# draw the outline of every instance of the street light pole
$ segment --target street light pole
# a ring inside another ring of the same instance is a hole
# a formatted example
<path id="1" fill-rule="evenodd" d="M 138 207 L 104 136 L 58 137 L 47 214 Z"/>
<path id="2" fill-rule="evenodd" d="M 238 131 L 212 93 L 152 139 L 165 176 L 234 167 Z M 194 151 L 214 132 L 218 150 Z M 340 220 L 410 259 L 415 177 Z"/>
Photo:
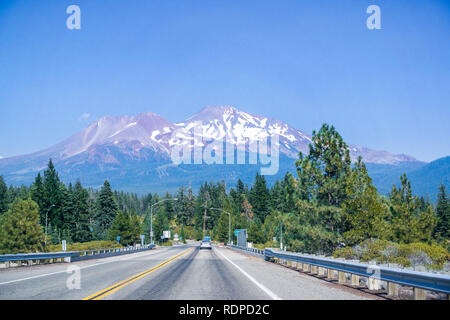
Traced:
<path id="1" fill-rule="evenodd" d="M 153 206 L 154 206 L 165 201 L 174 201 L 179 200 L 176 198 L 172 198 L 174 199 L 164 199 L 150 206 L 151 216 L 150 220 L 151 228 L 150 232 L 151 244 L 153 244 L 153 235 L 152 220 L 152 216 Z"/>
<path id="2" fill-rule="evenodd" d="M 283 224 L 284 223 L 280 222 L 281 226 L 280 233 L 280 247 L 282 248 L 280 248 L 283 252 L 283 244 L 282 235 L 283 233 L 282 232 Z"/>
<path id="3" fill-rule="evenodd" d="M 228 214 L 229 218 L 229 235 L 228 244 L 231 244 L 231 214 L 228 212 L 222 209 L 218 208 L 211 208 L 209 209 L 217 210 L 221 211 L 227 214 Z"/>
<path id="4" fill-rule="evenodd" d="M 55 204 L 51 205 L 48 209 L 46 213 L 46 218 L 45 233 L 45 248 L 47 244 L 47 233 L 48 217 L 48 213 L 52 207 L 56 206 L 54 205 Z"/>

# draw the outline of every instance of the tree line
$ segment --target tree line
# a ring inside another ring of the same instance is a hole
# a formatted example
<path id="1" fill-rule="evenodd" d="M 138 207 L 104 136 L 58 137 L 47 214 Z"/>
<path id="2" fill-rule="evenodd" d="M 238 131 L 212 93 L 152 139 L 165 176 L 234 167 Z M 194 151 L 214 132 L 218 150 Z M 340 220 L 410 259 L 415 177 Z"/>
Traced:
<path id="1" fill-rule="evenodd" d="M 124 244 L 139 242 L 139 234 L 145 234 L 147 243 L 150 230 L 150 207 L 153 214 L 153 229 L 157 241 L 165 229 L 178 233 L 185 239 L 199 239 L 208 234 L 215 240 L 224 242 L 228 240 L 229 212 L 232 229 L 247 229 L 248 241 L 277 247 L 282 243 L 288 250 L 309 253 L 330 254 L 337 248 L 359 244 L 368 239 L 378 239 L 401 243 L 433 243 L 448 248 L 450 207 L 445 187 L 441 184 L 436 206 L 426 198 L 414 196 L 408 177 L 401 175 L 398 187 L 394 185 L 388 196 L 379 194 L 371 179 L 361 158 L 352 164 L 348 146 L 334 127 L 324 124 L 318 132 L 314 131 L 308 154 L 300 153 L 296 164 L 296 176 L 289 172 L 282 178 L 269 187 L 264 176 L 257 174 L 251 187 L 238 179 L 236 186 L 229 187 L 223 182 L 204 182 L 196 193 L 188 186 L 181 186 L 176 193 L 160 195 L 150 193 L 144 196 L 112 190 L 107 180 L 99 191 L 83 188 L 78 180 L 75 185 L 62 183 L 51 160 L 43 175 L 39 173 L 31 187 L 8 187 L 0 176 L 0 251 L 12 250 L 10 240 L 16 232 L 14 227 L 20 212 L 27 212 L 29 222 L 40 236 L 30 237 L 27 243 L 42 243 L 42 230 L 48 234 L 46 241 L 59 244 L 63 238 L 70 242 L 83 242 L 108 239 L 113 240 L 119 235 Z M 24 243 L 19 249 L 29 248 Z M 159 203 L 163 198 L 172 200 Z M 30 250 L 40 250 L 37 246 Z"/>

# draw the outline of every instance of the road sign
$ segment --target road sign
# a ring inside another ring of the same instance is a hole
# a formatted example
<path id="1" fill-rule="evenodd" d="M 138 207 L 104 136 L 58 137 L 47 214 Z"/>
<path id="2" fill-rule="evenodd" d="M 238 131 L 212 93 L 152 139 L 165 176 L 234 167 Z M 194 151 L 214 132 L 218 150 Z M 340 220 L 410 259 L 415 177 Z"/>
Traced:
<path id="1" fill-rule="evenodd" d="M 163 231 L 163 237 L 167 239 L 168 239 L 172 236 L 171 235 L 170 231 Z"/>
<path id="2" fill-rule="evenodd" d="M 144 244 L 145 235 L 140 235 L 141 243 L 142 247 Z"/>
<path id="3" fill-rule="evenodd" d="M 237 233 L 237 245 L 241 247 L 247 247 L 247 237 L 248 239 L 247 231 L 245 228 Z"/>
<path id="4" fill-rule="evenodd" d="M 179 240 L 179 236 L 180 235 L 176 234 L 174 236 L 174 241 L 178 241 Z"/>
<path id="5" fill-rule="evenodd" d="M 120 236 L 117 236 L 116 238 L 118 245 L 120 241 Z"/>
<path id="6" fill-rule="evenodd" d="M 66 240 L 62 240 L 62 251 L 64 251 L 65 253 L 66 249 Z"/>
<path id="7" fill-rule="evenodd" d="M 239 232 L 246 230 L 247 229 L 236 229 L 235 228 L 234 233 L 237 238 Z"/>

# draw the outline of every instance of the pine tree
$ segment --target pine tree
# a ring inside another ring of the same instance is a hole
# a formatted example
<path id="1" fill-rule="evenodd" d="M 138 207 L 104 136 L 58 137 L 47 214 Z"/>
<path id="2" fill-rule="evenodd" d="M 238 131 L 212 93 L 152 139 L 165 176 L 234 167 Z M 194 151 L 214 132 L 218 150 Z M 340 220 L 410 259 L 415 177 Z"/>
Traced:
<path id="1" fill-rule="evenodd" d="M 107 232 L 116 216 L 118 211 L 118 207 L 116 202 L 113 196 L 109 182 L 106 180 L 98 196 L 96 206 L 97 208 L 95 216 L 95 238 L 99 240 L 105 240 L 107 236 Z"/>
<path id="2" fill-rule="evenodd" d="M 309 146 L 309 154 L 305 156 L 301 152 L 296 163 L 298 178 L 296 189 L 298 190 L 296 198 L 300 201 L 296 208 L 297 212 L 304 214 L 303 210 L 307 208 L 306 224 L 302 226 L 304 234 L 309 236 L 303 240 L 304 247 L 309 245 L 319 247 L 322 252 L 330 252 L 341 240 L 341 234 L 346 229 L 342 217 L 342 206 L 348 198 L 347 191 L 348 176 L 351 172 L 351 162 L 349 148 L 335 128 L 324 123 L 319 132 L 313 131 L 312 142 Z M 313 242 L 311 237 L 319 237 L 323 240 Z M 310 244 L 305 245 L 306 241 Z"/>
<path id="3" fill-rule="evenodd" d="M 133 243 L 138 243 L 140 240 L 140 236 L 142 233 L 142 226 L 141 221 L 134 210 L 132 209 L 130 212 L 130 225 L 131 235 L 131 239 Z"/>
<path id="4" fill-rule="evenodd" d="M 59 230 L 62 228 L 63 219 L 62 212 L 61 185 L 60 179 L 51 159 L 50 159 L 48 164 L 48 168 L 44 172 L 44 195 L 43 206 L 42 210 L 43 216 L 42 221 L 48 214 L 48 223 L 52 225 L 55 228 Z M 44 220 L 42 224 L 45 224 Z"/>
<path id="5" fill-rule="evenodd" d="M 220 215 L 218 222 L 215 229 L 215 239 L 220 242 L 227 242 L 228 240 L 229 223 L 228 219 L 228 215 L 222 212 Z"/>
<path id="6" fill-rule="evenodd" d="M 448 241 L 450 238 L 450 205 L 448 197 L 446 193 L 445 186 L 441 183 L 439 190 L 436 208 L 437 223 L 434 229 L 434 238 L 440 241 Z"/>
<path id="7" fill-rule="evenodd" d="M 76 229 L 76 218 L 74 212 L 74 201 L 72 184 L 69 184 L 68 188 L 61 182 L 60 186 L 61 208 L 60 208 L 62 215 L 62 221 L 60 222 L 61 240 L 65 240 L 71 243 Z"/>
<path id="8" fill-rule="evenodd" d="M 82 187 L 80 181 L 77 181 L 73 190 L 72 194 L 73 208 L 73 212 L 75 220 L 75 228 L 73 236 L 73 241 L 78 242 L 86 242 L 92 240 L 92 235 L 90 229 L 90 224 L 89 217 L 90 219 L 89 204 L 89 194 L 87 190 Z"/>
<path id="9" fill-rule="evenodd" d="M 351 161 L 348 146 L 334 127 L 327 124 L 323 124 L 319 132 L 313 131 L 312 142 L 309 146 L 309 153 L 306 157 L 300 152 L 300 159 L 296 162 L 297 170 L 299 177 L 299 186 L 301 193 L 301 198 L 305 200 L 317 200 L 319 204 L 327 206 L 340 206 L 346 198 L 345 185 L 346 180 L 351 168 Z"/>
<path id="10" fill-rule="evenodd" d="M 293 212 L 295 209 L 295 200 L 296 194 L 297 182 L 290 172 L 288 172 L 285 176 L 282 185 L 283 190 L 282 191 L 282 210 L 285 212 Z"/>
<path id="11" fill-rule="evenodd" d="M 405 174 L 400 177 L 402 187 L 398 188 L 394 185 L 390 194 L 390 209 L 392 216 L 391 224 L 393 231 L 393 241 L 401 243 L 409 243 L 423 241 L 431 242 L 431 235 L 436 223 L 436 218 L 430 204 L 427 205 L 427 210 L 423 211 L 420 210 L 421 205 L 420 200 L 417 196 L 413 196 L 411 185 Z"/>
<path id="12" fill-rule="evenodd" d="M 192 187 L 189 186 L 187 195 L 185 203 L 185 209 L 187 217 L 186 218 L 186 226 L 193 226 L 194 224 L 195 208 L 195 204 L 196 200 L 194 195 L 193 192 Z"/>
<path id="13" fill-rule="evenodd" d="M 36 203 L 30 199 L 28 200 L 21 200 L 17 199 L 13 203 L 7 213 L 0 217 L 0 252 L 3 254 L 10 253 L 12 254 L 17 253 L 38 252 L 43 250 L 44 240 L 44 235 L 42 227 L 39 223 L 39 218 L 38 207 Z"/>
<path id="14" fill-rule="evenodd" d="M 109 230 L 108 231 L 108 236 L 111 241 L 116 241 L 117 236 L 120 236 L 120 243 L 124 245 L 130 245 L 134 243 L 133 235 L 133 231 L 131 225 L 130 218 L 129 214 L 125 213 L 126 212 L 119 211 L 115 217 Z"/>
<path id="15" fill-rule="evenodd" d="M 175 216 L 175 210 L 173 201 L 166 201 L 161 204 L 161 206 L 165 208 L 165 211 L 167 215 L 168 220 L 172 220 Z M 164 199 L 170 199 L 173 197 L 168 193 L 170 192 L 166 192 Z"/>
<path id="16" fill-rule="evenodd" d="M 255 182 L 250 192 L 250 202 L 253 208 L 254 214 L 263 221 L 270 211 L 270 193 L 267 187 L 266 181 L 264 176 L 257 174 L 256 175 Z"/>
<path id="17" fill-rule="evenodd" d="M 169 220 L 165 211 L 164 208 L 159 208 L 155 217 L 155 220 L 153 224 L 154 236 L 155 241 L 159 241 L 161 236 L 163 235 L 163 231 L 169 230 Z"/>
<path id="18" fill-rule="evenodd" d="M 39 209 L 40 221 L 41 225 L 45 226 L 45 213 L 47 212 L 43 212 L 45 205 L 45 190 L 42 177 L 41 176 L 40 172 L 39 172 L 35 179 L 35 180 L 31 186 L 31 190 L 30 191 L 31 195 L 31 199 L 37 203 L 39 207 Z"/>
<path id="19" fill-rule="evenodd" d="M 8 208 L 8 189 L 3 177 L 4 176 L 0 176 L 0 215 L 6 212 Z"/>
<path id="20" fill-rule="evenodd" d="M 357 244 L 367 239 L 373 238 L 382 239 L 389 239 L 391 236 L 389 225 L 388 226 L 389 213 L 387 205 L 383 202 L 376 189 L 372 184 L 372 179 L 368 176 L 366 168 L 360 157 L 348 178 L 347 187 L 347 194 L 348 198 L 343 204 L 345 226 L 344 235 L 347 244 L 352 245 Z"/>
<path id="21" fill-rule="evenodd" d="M 266 242 L 264 236 L 262 232 L 262 225 L 260 220 L 257 217 L 251 221 L 250 225 L 247 231 L 248 233 L 248 241 L 254 243 L 264 243 Z"/>

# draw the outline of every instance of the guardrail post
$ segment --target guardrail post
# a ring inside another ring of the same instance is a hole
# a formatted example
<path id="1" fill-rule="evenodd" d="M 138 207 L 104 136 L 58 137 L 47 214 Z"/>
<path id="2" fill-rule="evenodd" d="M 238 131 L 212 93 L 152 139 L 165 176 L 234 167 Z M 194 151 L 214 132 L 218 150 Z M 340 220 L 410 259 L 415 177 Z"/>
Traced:
<path id="1" fill-rule="evenodd" d="M 417 300 L 426 300 L 426 290 L 424 289 L 416 288 L 412 289 L 414 290 L 414 299 Z"/>
<path id="2" fill-rule="evenodd" d="M 324 274 L 324 270 L 323 267 L 318 267 L 318 275 L 321 276 Z"/>
<path id="3" fill-rule="evenodd" d="M 303 271 L 305 272 L 309 272 L 310 270 L 310 265 L 308 264 L 303 263 Z"/>
<path id="4" fill-rule="evenodd" d="M 399 287 L 397 283 L 389 282 L 388 283 L 388 295 L 394 297 L 398 297 L 398 292 Z"/>
<path id="5" fill-rule="evenodd" d="M 328 279 L 334 279 L 334 270 L 330 269 L 328 269 L 327 276 Z"/>
<path id="6" fill-rule="evenodd" d="M 347 283 L 346 282 L 346 277 L 345 272 L 339 271 L 338 271 L 338 283 L 343 284 Z"/>
<path id="7" fill-rule="evenodd" d="M 360 277 L 358 275 L 354 274 L 352 274 L 351 277 L 351 285 L 354 286 L 359 286 Z"/>
<path id="8" fill-rule="evenodd" d="M 10 261 L 6 261 L 5 264 L 5 268 L 10 268 Z"/>
<path id="9" fill-rule="evenodd" d="M 379 279 L 373 278 L 375 277 L 369 277 L 368 280 L 368 289 L 371 290 L 379 290 L 380 288 L 380 283 Z"/>
<path id="10" fill-rule="evenodd" d="M 313 274 L 317 274 L 317 266 L 313 265 L 311 265 L 311 273 Z"/>

